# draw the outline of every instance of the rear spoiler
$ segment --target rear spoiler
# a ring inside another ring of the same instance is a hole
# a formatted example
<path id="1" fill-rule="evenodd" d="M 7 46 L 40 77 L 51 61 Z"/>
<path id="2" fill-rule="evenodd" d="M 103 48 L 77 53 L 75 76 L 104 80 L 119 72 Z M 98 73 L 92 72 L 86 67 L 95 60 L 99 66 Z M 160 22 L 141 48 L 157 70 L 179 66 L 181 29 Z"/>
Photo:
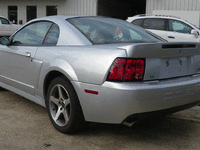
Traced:
<path id="1" fill-rule="evenodd" d="M 178 57 L 183 57 L 187 56 L 200 55 L 200 45 L 199 43 L 185 42 L 176 42 L 174 43 L 143 43 L 131 45 L 126 46 L 118 47 L 118 49 L 122 49 L 126 50 L 127 54 L 128 57 L 135 58 L 159 58 Z"/>

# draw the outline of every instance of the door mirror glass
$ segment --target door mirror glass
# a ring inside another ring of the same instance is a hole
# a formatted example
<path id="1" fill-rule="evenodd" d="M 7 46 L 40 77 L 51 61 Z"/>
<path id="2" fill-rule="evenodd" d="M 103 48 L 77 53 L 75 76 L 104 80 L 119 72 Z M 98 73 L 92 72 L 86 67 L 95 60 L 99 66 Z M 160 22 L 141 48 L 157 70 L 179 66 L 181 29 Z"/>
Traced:
<path id="1" fill-rule="evenodd" d="M 11 43 L 9 39 L 10 38 L 5 37 L 1 37 L 3 38 L 0 38 L 0 44 L 3 45 L 9 45 Z"/>
<path id="2" fill-rule="evenodd" d="M 194 28 L 192 31 L 191 29 L 191 34 L 197 36 L 199 35 L 198 30 L 197 32 Z"/>

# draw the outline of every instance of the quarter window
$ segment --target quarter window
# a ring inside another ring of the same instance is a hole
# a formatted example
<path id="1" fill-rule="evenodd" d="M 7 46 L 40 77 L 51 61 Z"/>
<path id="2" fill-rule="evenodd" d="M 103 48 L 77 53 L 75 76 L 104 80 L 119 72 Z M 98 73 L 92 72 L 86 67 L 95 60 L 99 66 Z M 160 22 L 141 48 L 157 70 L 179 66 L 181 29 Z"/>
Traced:
<path id="1" fill-rule="evenodd" d="M 51 22 L 36 22 L 38 23 L 34 23 L 27 26 L 18 32 L 14 37 L 12 41 L 12 45 L 41 45 L 43 42 L 46 35 L 52 24 Z"/>
<path id="2" fill-rule="evenodd" d="M 143 28 L 147 29 L 160 30 L 165 30 L 165 24 L 166 20 L 164 19 L 145 19 L 143 24 Z"/>
<path id="3" fill-rule="evenodd" d="M 178 32 L 180 33 L 191 34 L 191 30 L 194 29 L 192 27 L 184 23 L 177 20 L 169 20 L 169 31 Z"/>
<path id="4" fill-rule="evenodd" d="M 49 45 L 56 45 L 58 41 L 59 35 L 59 29 L 58 25 L 54 24 L 49 31 L 44 42 L 45 46 L 46 44 Z"/>

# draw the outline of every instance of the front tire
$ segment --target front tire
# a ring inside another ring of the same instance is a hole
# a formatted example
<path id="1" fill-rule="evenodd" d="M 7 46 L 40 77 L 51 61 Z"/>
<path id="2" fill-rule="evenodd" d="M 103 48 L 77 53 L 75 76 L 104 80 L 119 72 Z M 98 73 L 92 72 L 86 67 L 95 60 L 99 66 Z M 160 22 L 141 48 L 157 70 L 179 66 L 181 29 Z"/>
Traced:
<path id="1" fill-rule="evenodd" d="M 63 133 L 73 133 L 78 131 L 85 127 L 86 125 L 78 97 L 71 83 L 63 76 L 62 77 L 58 77 L 54 79 L 53 79 L 48 88 L 46 103 L 46 105 L 49 117 L 54 127 L 59 131 Z"/>

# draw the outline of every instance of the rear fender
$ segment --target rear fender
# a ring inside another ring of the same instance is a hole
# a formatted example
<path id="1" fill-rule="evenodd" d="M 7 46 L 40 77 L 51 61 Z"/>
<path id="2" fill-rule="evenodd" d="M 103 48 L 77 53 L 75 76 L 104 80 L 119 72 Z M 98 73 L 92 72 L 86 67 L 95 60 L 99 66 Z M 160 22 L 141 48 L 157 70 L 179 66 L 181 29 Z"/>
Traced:
<path id="1" fill-rule="evenodd" d="M 68 62 L 62 59 L 54 59 L 56 60 L 52 60 L 50 63 L 46 64 L 43 64 L 42 69 L 40 70 L 44 70 L 40 73 L 39 84 L 38 89 L 36 89 L 36 93 L 34 93 L 40 97 L 44 98 L 43 92 L 44 94 L 44 87 L 43 89 L 45 82 L 46 78 L 49 74 L 50 73 L 54 71 L 58 72 L 62 74 L 66 77 L 71 81 L 78 81 L 78 78 L 74 70 Z"/>

